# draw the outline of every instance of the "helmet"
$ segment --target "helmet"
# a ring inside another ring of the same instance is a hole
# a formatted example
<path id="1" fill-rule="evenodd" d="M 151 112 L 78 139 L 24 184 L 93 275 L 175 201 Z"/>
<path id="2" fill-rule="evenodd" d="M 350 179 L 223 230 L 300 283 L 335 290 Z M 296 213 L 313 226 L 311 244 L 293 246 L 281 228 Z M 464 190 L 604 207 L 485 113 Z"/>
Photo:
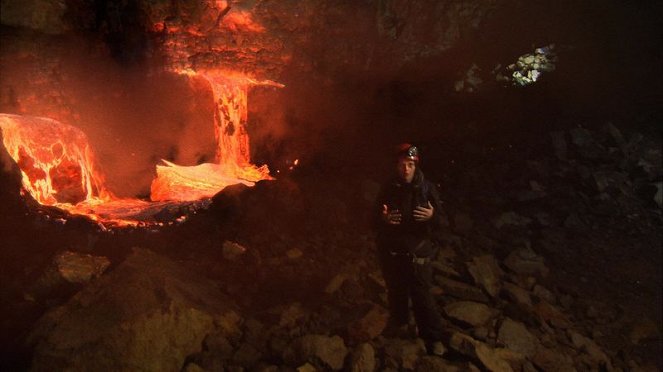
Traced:
<path id="1" fill-rule="evenodd" d="M 398 158 L 399 160 L 404 158 L 412 160 L 416 162 L 419 162 L 419 149 L 415 146 L 411 144 L 407 143 L 404 143 L 398 146 Z"/>

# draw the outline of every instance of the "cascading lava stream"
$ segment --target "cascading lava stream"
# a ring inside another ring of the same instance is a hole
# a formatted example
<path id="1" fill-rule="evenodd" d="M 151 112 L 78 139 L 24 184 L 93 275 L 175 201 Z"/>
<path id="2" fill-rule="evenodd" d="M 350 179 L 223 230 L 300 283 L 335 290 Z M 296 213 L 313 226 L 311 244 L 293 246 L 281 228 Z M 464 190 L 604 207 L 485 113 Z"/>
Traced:
<path id="1" fill-rule="evenodd" d="M 260 180 L 271 180 L 267 166 L 254 166 L 250 160 L 249 138 L 246 127 L 247 119 L 247 96 L 249 87 L 253 85 L 283 86 L 270 81 L 257 81 L 237 73 L 217 71 L 208 71 L 201 74 L 187 70 L 180 72 L 192 79 L 201 78 L 208 80 L 212 90 L 215 104 L 214 121 L 214 133 L 217 145 L 214 163 L 206 163 L 193 166 L 181 166 L 165 160 L 156 166 L 157 177 L 152 181 L 150 201 L 116 197 L 105 186 L 103 174 L 100 170 L 86 136 L 81 130 L 53 119 L 4 114 L 0 114 L 0 127 L 5 148 L 21 170 L 23 189 L 42 205 L 54 206 L 74 214 L 85 215 L 107 226 L 146 225 L 158 222 L 154 218 L 162 209 L 177 206 L 189 206 L 209 198 L 227 186 L 240 183 L 251 186 Z"/>

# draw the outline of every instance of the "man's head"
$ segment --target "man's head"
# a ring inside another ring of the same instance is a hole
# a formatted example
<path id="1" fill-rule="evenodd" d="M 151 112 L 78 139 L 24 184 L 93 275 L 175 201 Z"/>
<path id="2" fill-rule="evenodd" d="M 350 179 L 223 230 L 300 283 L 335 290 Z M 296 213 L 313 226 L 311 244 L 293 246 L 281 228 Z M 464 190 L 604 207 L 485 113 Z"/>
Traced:
<path id="1" fill-rule="evenodd" d="M 417 147 L 406 143 L 399 146 L 398 151 L 397 174 L 401 180 L 407 183 L 411 183 L 413 180 L 416 172 L 416 168 L 419 160 L 419 155 Z"/>

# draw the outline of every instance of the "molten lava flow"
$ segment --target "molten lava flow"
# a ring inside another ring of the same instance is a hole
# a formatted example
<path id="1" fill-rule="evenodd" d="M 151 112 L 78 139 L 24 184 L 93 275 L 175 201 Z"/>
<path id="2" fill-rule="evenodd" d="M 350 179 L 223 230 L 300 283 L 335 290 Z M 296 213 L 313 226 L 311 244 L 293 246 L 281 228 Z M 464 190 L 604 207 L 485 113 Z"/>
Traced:
<path id="1" fill-rule="evenodd" d="M 215 102 L 214 131 L 217 142 L 215 162 L 191 166 L 180 166 L 163 160 L 164 165 L 156 165 L 157 177 L 151 184 L 151 202 L 131 198 L 119 199 L 108 191 L 85 134 L 78 129 L 52 119 L 0 114 L 0 128 L 2 132 L 4 146 L 21 170 L 23 188 L 40 204 L 57 207 L 75 214 L 81 214 L 108 225 L 131 225 L 155 223 L 155 217 L 162 214 L 163 210 L 184 211 L 205 204 L 204 199 L 211 197 L 227 186 L 240 183 L 251 186 L 257 181 L 272 179 L 266 166 L 257 167 L 250 162 L 249 136 L 246 129 L 247 119 L 247 92 L 250 85 L 282 85 L 269 81 L 256 81 L 243 75 L 213 71 L 199 75 L 195 72 L 185 71 L 188 76 L 200 76 L 210 82 Z"/>
<path id="2" fill-rule="evenodd" d="M 156 201 L 171 200 L 190 201 L 212 196 L 228 185 L 242 183 L 251 186 L 257 181 L 272 179 L 266 166 L 257 167 L 250 162 L 250 154 L 249 139 L 246 127 L 248 110 L 247 103 L 247 93 L 250 85 L 270 85 L 282 87 L 283 85 L 269 81 L 257 81 L 240 74 L 220 71 L 209 71 L 198 74 L 188 70 L 181 72 L 192 77 L 199 76 L 207 80 L 211 86 L 215 103 L 214 122 L 214 130 L 217 147 L 215 157 L 215 164 L 203 164 L 195 166 L 181 166 L 164 161 L 165 165 L 157 165 L 157 177 L 151 184 L 151 200 Z"/>
<path id="3" fill-rule="evenodd" d="M 104 187 L 104 180 L 95 163 L 94 157 L 84 133 L 73 127 L 48 118 L 26 117 L 14 115 L 0 114 L 0 126 L 3 136 L 3 143 L 9 154 L 21 169 L 23 186 L 35 200 L 44 205 L 71 205 L 82 202 L 94 202 L 111 200 L 112 196 Z"/>

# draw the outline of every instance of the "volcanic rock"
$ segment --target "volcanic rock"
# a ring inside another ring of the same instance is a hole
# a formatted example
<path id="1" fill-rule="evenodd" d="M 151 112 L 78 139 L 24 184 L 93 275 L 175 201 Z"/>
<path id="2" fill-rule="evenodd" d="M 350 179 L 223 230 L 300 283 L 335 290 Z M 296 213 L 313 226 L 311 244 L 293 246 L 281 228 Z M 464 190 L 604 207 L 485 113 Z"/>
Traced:
<path id="1" fill-rule="evenodd" d="M 518 286 L 511 283 L 505 282 L 503 288 L 503 292 L 506 298 L 519 305 L 524 305 L 522 306 L 531 307 L 532 303 L 529 292 L 523 289 Z"/>
<path id="2" fill-rule="evenodd" d="M 538 341 L 536 337 L 532 335 L 522 323 L 506 318 L 502 323 L 499 329 L 498 336 L 498 340 L 512 350 L 520 353 L 526 356 L 530 357 L 536 353 Z"/>
<path id="3" fill-rule="evenodd" d="M 486 305 L 485 304 L 469 301 L 458 301 L 447 305 L 444 308 L 445 313 L 451 318 L 464 324 L 468 324 L 474 327 L 480 326 L 486 323 L 490 318 L 494 316 L 495 311 Z"/>
<path id="4" fill-rule="evenodd" d="M 458 332 L 454 332 L 451 337 L 449 346 L 453 349 L 462 354 L 478 360 L 487 370 L 498 372 L 512 372 L 513 370 L 509 363 L 503 359 L 499 357 L 495 350 L 484 343 L 476 340 L 469 336 Z"/>
<path id="5" fill-rule="evenodd" d="M 532 358 L 534 365 L 541 370 L 545 372 L 570 372 L 576 370 L 573 364 L 573 359 L 567 355 L 563 354 L 556 350 L 545 348 L 540 348 Z"/>
<path id="6" fill-rule="evenodd" d="M 376 366 L 375 351 L 372 345 L 368 343 L 362 343 L 353 350 L 350 362 L 350 371 L 355 372 L 373 372 Z"/>
<path id="7" fill-rule="evenodd" d="M 234 306 L 214 285 L 170 260 L 144 249 L 134 249 L 133 253 L 111 273 L 100 278 L 78 293 L 65 304 L 48 312 L 39 321 L 28 338 L 35 348 L 32 365 L 35 370 L 130 370 L 135 369 L 169 371 L 177 371 L 181 369 L 187 356 L 199 350 L 205 335 L 215 330 L 215 324 L 225 324 L 227 328 L 235 317 L 225 318 Z"/>
<path id="8" fill-rule="evenodd" d="M 348 351 L 342 338 L 338 336 L 331 336 L 310 334 L 298 338 L 293 341 L 284 352 L 283 359 L 290 365 L 299 366 L 307 362 L 325 368 L 330 368 L 333 370 L 339 370 L 343 367 L 345 358 Z"/>
<path id="9" fill-rule="evenodd" d="M 49 298 L 66 292 L 72 294 L 84 284 L 101 275 L 110 265 L 110 261 L 105 257 L 95 256 L 68 251 L 56 255 L 52 262 L 31 288 L 26 296 L 31 299 L 36 298 Z"/>
<path id="10" fill-rule="evenodd" d="M 499 294 L 501 283 L 500 279 L 503 273 L 496 259 L 491 255 L 483 255 L 481 256 L 474 257 L 472 261 L 467 263 L 468 270 L 474 279 L 475 283 L 485 289 L 487 293 L 494 297 L 495 297 Z"/>
<path id="11" fill-rule="evenodd" d="M 385 354 L 385 364 L 394 368 L 409 369 L 414 369 L 418 360 L 421 356 L 426 354 L 426 347 L 421 339 L 410 340 L 402 339 L 390 339 L 385 344 L 384 350 Z"/>
<path id="12" fill-rule="evenodd" d="M 442 276 L 436 276 L 435 279 L 438 284 L 442 287 L 444 293 L 460 299 L 488 303 L 489 299 L 481 290 L 473 286 L 454 280 L 446 278 Z"/>
<path id="13" fill-rule="evenodd" d="M 348 334 L 351 339 L 355 341 L 369 341 L 380 335 L 385 328 L 389 317 L 388 311 L 379 305 L 374 305 L 362 318 L 352 324 L 348 328 Z"/>

